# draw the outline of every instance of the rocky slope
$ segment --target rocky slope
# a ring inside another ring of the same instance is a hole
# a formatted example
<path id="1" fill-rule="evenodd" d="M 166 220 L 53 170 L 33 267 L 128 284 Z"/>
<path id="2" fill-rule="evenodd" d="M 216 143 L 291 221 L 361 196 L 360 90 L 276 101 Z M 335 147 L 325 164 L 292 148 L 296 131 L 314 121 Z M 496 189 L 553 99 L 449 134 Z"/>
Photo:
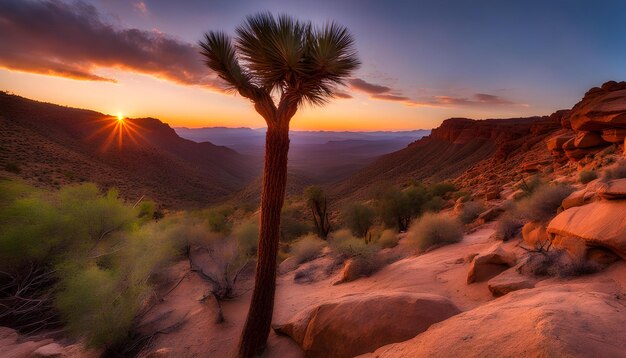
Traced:
<path id="1" fill-rule="evenodd" d="M 206 142 L 196 143 L 179 137 L 169 126 L 154 118 L 125 119 L 121 128 L 116 118 L 92 111 L 64 107 L 34 101 L 0 92 L 0 135 L 3 139 L 0 145 L 0 173 L 5 176 L 19 176 L 36 185 L 54 187 L 65 184 L 86 181 L 96 182 L 105 188 L 117 187 L 128 200 L 137 200 L 144 195 L 157 201 L 166 207 L 175 208 L 206 205 L 223 199 L 243 187 L 258 174 L 258 163 L 230 149 Z"/>
<path id="2" fill-rule="evenodd" d="M 470 172 L 477 167 L 491 167 L 502 164 L 501 166 L 489 171 L 498 176 L 505 176 L 510 169 L 518 166 L 525 155 L 533 146 L 541 142 L 546 135 L 560 128 L 560 119 L 558 113 L 553 116 L 506 119 L 475 120 L 463 118 L 453 118 L 445 120 L 440 127 L 433 129 L 431 135 L 414 142 L 404 149 L 384 156 L 355 175 L 333 186 L 329 191 L 339 200 L 347 200 L 353 198 L 364 198 L 372 188 L 382 185 L 405 185 L 413 180 L 451 180 Z"/>

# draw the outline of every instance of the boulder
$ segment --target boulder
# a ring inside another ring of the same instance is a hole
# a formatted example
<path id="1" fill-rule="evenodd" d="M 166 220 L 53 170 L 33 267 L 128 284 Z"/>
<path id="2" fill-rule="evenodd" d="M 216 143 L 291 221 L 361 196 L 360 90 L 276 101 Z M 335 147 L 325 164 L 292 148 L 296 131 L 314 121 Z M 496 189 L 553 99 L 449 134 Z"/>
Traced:
<path id="1" fill-rule="evenodd" d="M 588 155 L 596 153 L 602 150 L 604 148 L 600 147 L 591 147 L 587 148 L 581 148 L 569 149 L 565 149 L 565 154 L 569 159 L 573 161 L 577 161 L 583 158 Z"/>
<path id="2" fill-rule="evenodd" d="M 499 297 L 517 290 L 533 288 L 535 284 L 532 279 L 519 273 L 513 268 L 511 268 L 498 275 L 488 281 L 487 285 L 493 296 Z"/>
<path id="3" fill-rule="evenodd" d="M 574 142 L 574 146 L 577 148 L 590 148 L 605 145 L 607 144 L 598 133 L 593 132 L 579 131 L 576 135 Z"/>
<path id="4" fill-rule="evenodd" d="M 620 200 L 614 200 L 610 201 L 596 201 L 586 205 L 570 208 L 560 213 L 549 223 L 547 231 L 553 237 L 553 241 L 560 238 L 576 238 L 584 240 L 587 246 L 596 247 L 604 247 L 609 249 L 624 259 L 626 259 L 626 201 Z"/>
<path id="5" fill-rule="evenodd" d="M 409 339 L 426 330 L 433 324 L 460 313 L 459 309 L 448 299 L 439 295 L 410 293 L 377 293 L 373 294 L 362 294 L 347 296 L 334 301 L 320 304 L 310 310 L 299 313 L 287 323 L 274 326 L 275 332 L 289 336 L 302 347 L 307 357 L 351 357 L 372 351 L 384 345 Z"/>
<path id="6" fill-rule="evenodd" d="M 498 243 L 490 248 L 484 253 L 477 255 L 470 264 L 467 276 L 467 284 L 489 280 L 490 278 L 494 277 L 510 267 L 514 266 L 517 260 L 515 254 L 504 249 L 501 243 Z"/>
<path id="7" fill-rule="evenodd" d="M 522 228 L 522 235 L 524 243 L 530 247 L 533 248 L 541 246 L 549 240 L 549 237 L 546 230 L 546 224 L 539 222 L 527 222 Z"/>
<path id="8" fill-rule="evenodd" d="M 483 212 L 478 216 L 477 221 L 480 225 L 481 225 L 494 220 L 499 216 L 505 211 L 505 209 L 499 206 L 497 206 L 489 209 Z"/>
<path id="9" fill-rule="evenodd" d="M 45 345 L 38 348 L 32 353 L 32 358 L 50 358 L 63 357 L 65 354 L 63 347 L 57 343 L 52 343 Z"/>
<path id="10" fill-rule="evenodd" d="M 278 271 L 279 274 L 285 274 L 290 272 L 296 269 L 299 265 L 298 260 L 295 256 L 290 256 L 284 260 L 279 264 Z"/>
<path id="11" fill-rule="evenodd" d="M 571 150 L 576 149 L 575 142 L 575 137 L 572 137 L 563 144 L 561 149 L 564 150 Z"/>
<path id="12" fill-rule="evenodd" d="M 597 195 L 602 198 L 608 200 L 613 200 L 626 199 L 626 177 L 621 179 L 617 179 L 611 180 L 605 183 L 606 185 L 601 186 L 597 191 Z M 626 209 L 626 203 L 625 205 L 625 211 Z"/>
<path id="13" fill-rule="evenodd" d="M 572 108 L 570 119 L 571 125 L 574 130 L 583 131 L 598 131 L 606 129 L 619 128 L 626 128 L 626 90 L 613 88 L 609 89 L 603 88 L 588 92 L 582 100 Z"/>
<path id="14" fill-rule="evenodd" d="M 587 204 L 593 201 L 595 197 L 595 192 L 587 189 L 583 189 L 573 192 L 567 197 L 563 200 L 561 205 L 563 209 L 568 209 L 573 207 L 580 206 Z"/>
<path id="15" fill-rule="evenodd" d="M 569 134 L 562 134 L 554 136 L 548 139 L 546 143 L 549 150 L 557 151 L 561 151 L 564 143 L 573 138 L 573 134 L 567 133 Z"/>
<path id="16" fill-rule="evenodd" d="M 602 131 L 602 139 L 607 142 L 614 143 L 619 143 L 623 141 L 626 137 L 626 129 L 606 129 Z"/>
<path id="17" fill-rule="evenodd" d="M 469 357 L 623 357 L 626 350 L 626 329 L 624 325 L 626 318 L 626 311 L 623 301 L 618 294 L 598 292 L 584 285 L 553 285 L 530 290 L 519 290 L 486 304 L 452 317 L 410 340 L 385 346 L 366 356 L 383 358 L 398 357 Z"/>

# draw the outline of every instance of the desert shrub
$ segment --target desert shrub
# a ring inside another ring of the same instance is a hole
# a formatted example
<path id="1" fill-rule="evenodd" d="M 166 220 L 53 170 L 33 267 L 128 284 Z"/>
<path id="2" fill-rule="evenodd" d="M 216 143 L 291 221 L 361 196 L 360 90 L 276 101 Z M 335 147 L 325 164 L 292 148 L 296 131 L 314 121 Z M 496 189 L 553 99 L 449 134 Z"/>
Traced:
<path id="1" fill-rule="evenodd" d="M 573 189 L 566 185 L 542 185 L 534 190 L 530 196 L 521 200 L 517 204 L 517 210 L 521 218 L 530 221 L 545 221 L 553 217 L 564 199 L 572 193 Z"/>
<path id="2" fill-rule="evenodd" d="M 426 213 L 411 226 L 407 234 L 409 244 L 423 251 L 435 246 L 444 245 L 459 242 L 463 236 L 463 230 L 462 225 L 458 219 L 444 214 L 438 214 Z"/>
<path id="3" fill-rule="evenodd" d="M 239 249 L 241 249 L 243 253 L 249 256 L 255 256 L 258 244 L 259 234 L 259 225 L 258 220 L 251 218 L 242 221 L 233 226 L 232 234 L 233 238 L 237 241 Z"/>
<path id="4" fill-rule="evenodd" d="M 380 235 L 376 241 L 376 245 L 377 244 L 382 248 L 392 248 L 398 245 L 399 240 L 398 235 L 398 234 L 395 230 L 391 229 L 385 229 Z"/>
<path id="5" fill-rule="evenodd" d="M 432 195 L 438 197 L 442 197 L 442 198 L 447 195 L 445 194 L 451 193 L 456 191 L 456 188 L 454 184 L 447 182 L 440 182 L 434 184 L 430 187 L 430 191 Z"/>
<path id="6" fill-rule="evenodd" d="M 582 184 L 586 184 L 596 179 L 597 178 L 597 174 L 595 171 L 585 170 L 584 170 L 579 173 L 579 180 Z"/>
<path id="7" fill-rule="evenodd" d="M 280 239 L 282 242 L 289 243 L 306 234 L 312 231 L 311 227 L 300 211 L 295 206 L 285 205 L 282 210 L 281 214 L 280 231 Z"/>
<path id="8" fill-rule="evenodd" d="M 291 247 L 291 253 L 296 259 L 299 264 L 312 260 L 317 257 L 320 253 L 322 249 L 327 243 L 316 235 L 312 234 L 309 234 L 302 237 L 295 242 Z"/>
<path id="9" fill-rule="evenodd" d="M 349 230 L 339 230 L 331 234 L 329 240 L 329 244 L 332 250 L 337 254 L 345 258 L 356 257 L 371 257 L 378 251 L 379 247 L 373 244 L 367 244 L 364 240 L 354 237 Z"/>
<path id="10" fill-rule="evenodd" d="M 528 195 L 532 194 L 535 190 L 544 185 L 544 183 L 542 179 L 539 175 L 535 175 L 529 178 L 522 178 L 516 187 L 515 186 L 516 189 L 524 191 L 525 194 Z"/>
<path id="11" fill-rule="evenodd" d="M 374 210 L 369 206 L 359 203 L 352 203 L 345 207 L 342 212 L 342 218 L 347 227 L 351 230 L 352 233 L 358 237 L 367 239 L 367 235 L 374 222 L 375 216 Z"/>
<path id="12" fill-rule="evenodd" d="M 470 202 L 466 202 L 463 208 L 459 214 L 459 219 L 463 224 L 468 224 L 472 222 L 477 219 L 480 214 L 485 211 L 485 205 L 481 202 L 477 202 L 474 201 Z"/>
<path id="13" fill-rule="evenodd" d="M 109 346 L 116 344 L 127 337 L 135 316 L 151 292 L 151 276 L 177 254 L 177 244 L 173 236 L 167 236 L 162 228 L 142 214 L 142 208 L 135 208 L 119 199 L 114 189 L 103 194 L 93 183 L 65 187 L 55 192 L 42 191 L 19 184 L 0 183 L 0 265 L 2 269 L 0 300 L 8 309 L 1 309 L 0 319 L 10 317 L 11 322 L 3 322 L 26 332 L 31 332 L 48 327 L 60 318 L 69 332 L 85 338 L 90 345 Z M 35 277 L 35 282 L 21 279 L 25 275 Z M 29 285 L 28 291 L 19 286 L 25 282 Z"/>
<path id="14" fill-rule="evenodd" d="M 523 274 L 536 276 L 540 277 L 545 276 L 552 276 L 564 278 L 581 276 L 598 272 L 601 268 L 598 264 L 579 258 L 573 258 L 563 250 L 552 250 L 548 251 L 530 252 L 524 264 L 519 267 L 518 271 Z"/>
<path id="15" fill-rule="evenodd" d="M 507 241 L 517 236 L 522 228 L 524 223 L 520 218 L 510 212 L 505 212 L 499 219 L 497 223 L 495 235 L 497 239 Z"/>
<path id="16" fill-rule="evenodd" d="M 438 196 L 434 196 L 424 203 L 422 207 L 422 211 L 425 212 L 437 212 L 441 211 L 444 206 L 446 202 L 443 198 Z"/>
<path id="17" fill-rule="evenodd" d="M 227 235 L 231 232 L 233 224 L 229 217 L 233 213 L 234 209 L 232 207 L 223 206 L 206 209 L 201 211 L 196 214 L 209 225 L 211 232 L 221 233 Z"/>
<path id="18" fill-rule="evenodd" d="M 626 178 L 626 160 L 621 160 L 605 168 L 602 174 L 602 179 L 606 181 L 616 179 Z"/>

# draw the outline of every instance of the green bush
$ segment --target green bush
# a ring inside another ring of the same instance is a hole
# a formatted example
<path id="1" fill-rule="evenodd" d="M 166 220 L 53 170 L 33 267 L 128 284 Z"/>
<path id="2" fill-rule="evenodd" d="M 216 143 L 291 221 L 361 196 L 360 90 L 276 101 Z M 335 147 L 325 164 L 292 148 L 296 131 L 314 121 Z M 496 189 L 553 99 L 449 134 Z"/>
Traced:
<path id="1" fill-rule="evenodd" d="M 309 234 L 302 237 L 295 242 L 291 247 L 291 255 L 296 258 L 297 262 L 299 264 L 315 259 L 320 253 L 322 249 L 327 243 L 314 234 Z"/>
<path id="2" fill-rule="evenodd" d="M 463 227 L 459 220 L 445 214 L 438 214 L 426 213 L 411 226 L 407 234 L 407 239 L 409 244 L 417 248 L 422 252 L 432 247 L 454 243 L 461 241 L 463 236 Z"/>
<path id="3" fill-rule="evenodd" d="M 447 195 L 445 194 L 451 193 L 456 191 L 456 188 L 454 184 L 446 182 L 441 182 L 434 184 L 430 187 L 430 191 L 432 195 L 438 197 L 442 197 L 442 198 Z"/>
<path id="4" fill-rule="evenodd" d="M 239 247 L 243 252 L 249 256 L 254 256 L 257 250 L 259 235 L 259 225 L 258 220 L 252 219 L 248 219 L 236 224 L 233 228 L 232 234 L 237 242 Z"/>
<path id="5" fill-rule="evenodd" d="M 337 254 L 345 258 L 358 257 L 371 257 L 379 250 L 379 246 L 371 244 L 369 246 L 364 240 L 354 237 L 350 231 L 345 229 L 331 233 L 329 240 L 329 244 L 332 250 Z"/>
<path id="6" fill-rule="evenodd" d="M 473 201 L 464 203 L 464 207 L 459 214 L 459 219 L 463 224 L 467 224 L 471 223 L 478 218 L 479 215 L 486 210 L 485 205 L 481 202 L 477 202 Z"/>
<path id="7" fill-rule="evenodd" d="M 378 193 L 376 200 L 377 206 L 380 216 L 384 223 L 389 228 L 395 228 L 400 231 L 405 231 L 410 223 L 411 219 L 420 215 L 425 210 L 431 207 L 425 208 L 425 204 L 433 198 L 427 188 L 420 184 L 415 184 L 403 190 L 396 188 L 388 188 Z"/>
<path id="8" fill-rule="evenodd" d="M 579 180 L 582 184 L 586 184 L 596 179 L 597 179 L 597 173 L 594 171 L 584 170 L 579 173 Z"/>
<path id="9" fill-rule="evenodd" d="M 366 238 L 368 233 L 374 222 L 375 216 L 374 210 L 368 206 L 358 203 L 352 203 L 345 207 L 342 213 L 343 221 L 353 234 L 361 238 Z"/>

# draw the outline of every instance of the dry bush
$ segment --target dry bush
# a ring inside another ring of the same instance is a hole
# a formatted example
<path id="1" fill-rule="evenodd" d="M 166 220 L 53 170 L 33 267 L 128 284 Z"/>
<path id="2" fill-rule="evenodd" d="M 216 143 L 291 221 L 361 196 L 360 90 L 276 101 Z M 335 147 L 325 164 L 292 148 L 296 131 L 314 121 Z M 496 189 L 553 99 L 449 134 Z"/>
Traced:
<path id="1" fill-rule="evenodd" d="M 407 234 L 407 238 L 410 245 L 415 247 L 422 251 L 437 246 L 455 243 L 461 241 L 463 236 L 463 227 L 461 223 L 458 219 L 445 214 L 438 214 L 426 213 L 412 225 Z"/>
<path id="2" fill-rule="evenodd" d="M 534 190 L 530 196 L 519 201 L 516 206 L 516 210 L 520 218 L 529 221 L 545 221 L 550 219 L 555 216 L 558 208 L 560 207 L 563 200 L 572 193 L 573 189 L 569 186 L 565 185 L 542 185 Z"/>
<path id="3" fill-rule="evenodd" d="M 526 262 L 518 268 L 518 272 L 527 275 L 531 275 L 541 277 L 548 276 L 564 278 L 581 276 L 598 272 L 602 269 L 598 264 L 581 259 L 572 258 L 565 250 L 542 250 L 529 252 Z"/>
<path id="4" fill-rule="evenodd" d="M 473 202 L 468 202 L 464 203 L 464 207 L 458 216 L 460 221 L 464 224 L 469 224 L 476 220 L 480 214 L 486 210 L 485 205 L 481 202 L 471 201 Z"/>
<path id="5" fill-rule="evenodd" d="M 497 223 L 495 235 L 497 239 L 507 241 L 516 237 L 519 235 L 524 224 L 523 220 L 522 220 L 515 215 L 510 212 L 507 212 L 500 217 Z"/>
<path id="6" fill-rule="evenodd" d="M 361 238 L 367 238 L 370 229 L 374 223 L 375 213 L 373 209 L 366 205 L 359 203 L 353 203 L 348 205 L 343 209 L 342 216 L 343 221 L 347 227 L 351 230 L 354 235 Z"/>
<path id="7" fill-rule="evenodd" d="M 579 179 L 580 183 L 585 184 L 586 184 L 598 178 L 596 171 L 586 170 L 584 170 L 579 173 Z"/>
<path id="8" fill-rule="evenodd" d="M 621 160 L 605 168 L 602 174 L 602 180 L 606 181 L 616 179 L 626 178 L 626 160 Z"/>
<path id="9" fill-rule="evenodd" d="M 334 232 L 330 235 L 329 244 L 332 250 L 337 254 L 345 259 L 355 257 L 371 258 L 380 248 L 374 244 L 367 244 L 363 239 L 355 238 L 349 230 L 344 229 Z"/>
<path id="10" fill-rule="evenodd" d="M 399 240 L 398 235 L 398 233 L 393 229 L 385 229 L 380 235 L 376 241 L 376 244 L 380 246 L 382 248 L 392 248 L 398 245 Z"/>
<path id="11" fill-rule="evenodd" d="M 314 234 L 309 234 L 302 237 L 295 242 L 291 247 L 291 255 L 296 258 L 298 264 L 313 260 L 319 255 L 322 249 L 327 243 Z"/>

